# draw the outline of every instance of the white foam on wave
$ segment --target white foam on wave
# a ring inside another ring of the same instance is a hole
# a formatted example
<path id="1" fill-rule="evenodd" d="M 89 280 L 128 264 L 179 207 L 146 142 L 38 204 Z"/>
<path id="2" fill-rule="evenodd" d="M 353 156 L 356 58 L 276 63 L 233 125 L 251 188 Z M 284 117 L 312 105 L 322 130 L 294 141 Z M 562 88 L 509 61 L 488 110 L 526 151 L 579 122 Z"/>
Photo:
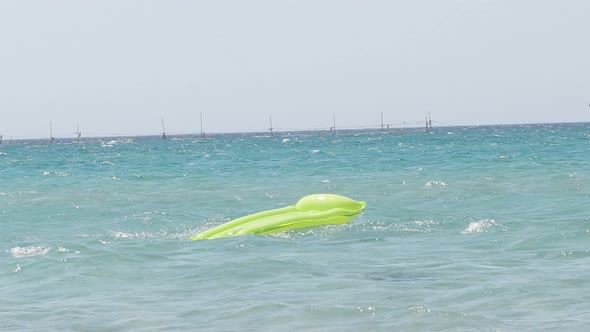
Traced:
<path id="1" fill-rule="evenodd" d="M 60 253 L 68 253 L 73 252 L 66 248 L 62 247 L 56 247 L 34 246 L 29 246 L 23 247 L 17 246 L 10 249 L 9 251 L 14 258 L 22 258 L 40 256 L 48 254 L 50 251 L 54 250 Z M 74 253 L 79 254 L 81 251 L 73 251 Z"/>
<path id="2" fill-rule="evenodd" d="M 435 231 L 439 227 L 440 223 L 439 221 L 431 220 L 414 220 L 401 223 L 391 223 L 383 224 L 381 223 L 373 224 L 371 228 L 373 231 L 384 232 L 389 232 L 391 231 L 407 233 L 429 233 Z"/>
<path id="3" fill-rule="evenodd" d="M 323 237 L 328 236 L 333 233 L 343 231 L 346 229 L 350 229 L 351 225 L 349 224 L 338 224 L 336 225 L 326 225 L 322 227 L 314 228 L 297 229 L 284 231 L 276 233 L 265 235 L 272 238 L 293 239 L 304 237 Z"/>
<path id="4" fill-rule="evenodd" d="M 134 233 L 122 232 L 114 231 L 116 232 L 112 232 L 112 235 L 116 238 L 137 238 L 139 237 L 138 233 Z"/>
<path id="5" fill-rule="evenodd" d="M 129 139 L 129 138 L 127 139 L 111 140 L 107 142 L 101 142 L 101 146 L 104 147 L 113 147 L 118 144 L 126 144 L 133 143 L 133 139 Z"/>
<path id="6" fill-rule="evenodd" d="M 126 240 L 124 239 L 140 240 L 163 239 L 185 239 L 195 234 L 193 230 L 189 230 L 181 232 L 173 232 L 165 230 L 161 230 L 157 232 L 131 232 L 111 231 L 111 237 L 117 239 Z M 109 240 L 99 239 L 100 244 L 108 244 L 111 242 Z"/>
<path id="7" fill-rule="evenodd" d="M 69 174 L 64 172 L 58 171 L 44 171 L 43 176 L 52 176 L 50 175 L 59 176 L 68 176 Z"/>
<path id="8" fill-rule="evenodd" d="M 448 184 L 446 182 L 442 181 L 428 181 L 425 185 L 425 187 L 442 186 L 447 186 Z"/>
<path id="9" fill-rule="evenodd" d="M 465 234 L 476 233 L 486 232 L 488 228 L 499 225 L 492 219 L 482 219 L 484 220 L 475 221 L 470 223 L 467 228 L 462 231 L 461 234 Z"/>
<path id="10" fill-rule="evenodd" d="M 17 258 L 30 257 L 39 256 L 47 254 L 50 250 L 52 248 L 40 246 L 32 246 L 22 247 L 18 246 L 10 249 L 10 252 L 13 257 Z"/>

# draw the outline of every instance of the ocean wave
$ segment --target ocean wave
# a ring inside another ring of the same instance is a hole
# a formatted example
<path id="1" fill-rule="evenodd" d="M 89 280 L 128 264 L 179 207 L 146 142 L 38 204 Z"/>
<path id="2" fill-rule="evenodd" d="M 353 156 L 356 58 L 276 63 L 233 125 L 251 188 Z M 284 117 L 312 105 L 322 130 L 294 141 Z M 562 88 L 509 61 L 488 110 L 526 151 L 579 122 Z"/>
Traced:
<path id="1" fill-rule="evenodd" d="M 491 227 L 499 225 L 492 219 L 484 219 L 478 221 L 470 222 L 470 223 L 467 228 L 460 232 L 462 234 L 479 233 L 483 232 L 487 232 L 487 229 Z"/>
<path id="2" fill-rule="evenodd" d="M 111 238 L 122 240 L 126 239 L 137 240 L 169 239 L 182 240 L 186 239 L 195 234 L 193 230 L 184 230 L 172 231 L 160 230 L 162 231 L 150 232 L 135 232 L 115 231 L 111 231 Z M 111 242 L 109 240 L 99 239 L 99 242 L 103 244 L 107 244 Z"/>
<path id="3" fill-rule="evenodd" d="M 446 186 L 449 184 L 443 181 L 428 181 L 425 185 L 425 187 L 442 186 Z"/>
<path id="4" fill-rule="evenodd" d="M 69 174 L 64 172 L 58 171 L 44 171 L 43 174 L 43 176 L 69 176 Z"/>
<path id="5" fill-rule="evenodd" d="M 413 220 L 405 222 L 401 223 L 379 224 L 371 225 L 369 229 L 373 231 L 382 232 L 390 232 L 413 233 L 430 233 L 438 229 L 440 225 L 440 221 L 430 220 Z"/>
<path id="6" fill-rule="evenodd" d="M 68 249 L 63 247 L 56 247 L 34 246 L 28 246 L 24 247 L 16 246 L 9 250 L 10 254 L 15 258 L 22 258 L 40 256 L 48 254 L 51 251 L 55 251 L 61 253 L 68 253 L 72 251 Z M 74 251 L 74 253 L 79 254 L 79 251 Z"/>
<path id="7" fill-rule="evenodd" d="M 134 141 L 134 140 L 129 138 L 125 138 L 123 139 L 119 139 L 111 140 L 107 142 L 102 141 L 101 144 L 102 147 L 114 147 L 114 145 L 119 144 L 127 144 L 135 142 Z"/>
<path id="8" fill-rule="evenodd" d="M 51 249 L 50 247 L 36 246 L 32 246 L 22 247 L 18 246 L 10 249 L 10 251 L 9 251 L 13 257 L 18 258 L 31 257 L 44 255 L 48 253 Z"/>

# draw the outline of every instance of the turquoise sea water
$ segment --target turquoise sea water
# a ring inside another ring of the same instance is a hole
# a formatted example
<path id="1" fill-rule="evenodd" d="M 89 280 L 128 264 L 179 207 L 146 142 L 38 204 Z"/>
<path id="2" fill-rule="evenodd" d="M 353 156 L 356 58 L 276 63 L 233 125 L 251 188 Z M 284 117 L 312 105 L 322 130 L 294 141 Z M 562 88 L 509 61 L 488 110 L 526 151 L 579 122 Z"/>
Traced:
<path id="1" fill-rule="evenodd" d="M 0 329 L 8 331 L 74 330 L 78 331 L 251 330 L 276 331 L 361 331 L 501 331 L 586 330 L 590 323 L 590 124 L 554 124 L 466 128 L 436 128 L 433 134 L 417 131 L 313 133 L 284 134 L 271 137 L 251 135 L 219 135 L 206 138 L 184 137 L 163 141 L 157 137 L 92 139 L 73 141 L 22 141 L 0 146 Z M 312 193 L 336 193 L 367 202 L 367 210 L 350 224 L 265 236 L 250 236 L 191 242 L 188 237 L 234 218 L 295 203 L 299 198 Z"/>

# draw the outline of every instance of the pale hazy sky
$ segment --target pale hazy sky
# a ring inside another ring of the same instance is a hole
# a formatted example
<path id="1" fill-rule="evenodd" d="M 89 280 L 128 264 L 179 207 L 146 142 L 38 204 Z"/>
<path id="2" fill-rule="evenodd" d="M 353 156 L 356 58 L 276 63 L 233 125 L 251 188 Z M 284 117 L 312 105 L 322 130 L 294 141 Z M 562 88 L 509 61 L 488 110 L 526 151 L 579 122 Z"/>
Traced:
<path id="1" fill-rule="evenodd" d="M 329 128 L 335 115 L 338 127 L 378 126 L 381 111 L 387 124 L 421 123 L 428 111 L 435 121 L 453 125 L 590 121 L 590 0 L 543 1 L 495 0 L 287 0 L 182 1 L 166 0 L 34 1 L 0 0 L 0 133 L 6 137 L 48 137 L 51 119 L 56 137 L 73 137 L 77 121 L 84 136 L 158 134 L 162 116 L 169 134 L 199 132 L 199 114 L 203 111 L 205 132 L 266 131 L 270 114 L 277 129 L 306 129 Z"/>

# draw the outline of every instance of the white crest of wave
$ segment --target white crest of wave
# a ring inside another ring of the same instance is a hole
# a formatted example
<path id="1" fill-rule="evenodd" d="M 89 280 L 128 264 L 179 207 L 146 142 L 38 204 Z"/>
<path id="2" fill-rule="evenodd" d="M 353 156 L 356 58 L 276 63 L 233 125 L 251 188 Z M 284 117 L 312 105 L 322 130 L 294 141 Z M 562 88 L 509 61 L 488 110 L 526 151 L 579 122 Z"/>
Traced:
<path id="1" fill-rule="evenodd" d="M 112 232 L 112 235 L 116 238 L 137 238 L 140 236 L 136 233 L 118 232 Z"/>
<path id="2" fill-rule="evenodd" d="M 121 139 L 117 140 L 111 140 L 107 142 L 101 142 L 101 146 L 104 147 L 113 147 L 118 144 L 128 144 L 133 142 L 133 140 L 131 139 Z"/>
<path id="3" fill-rule="evenodd" d="M 111 237 L 118 239 L 131 239 L 135 240 L 156 239 L 185 239 L 195 234 L 194 230 L 192 228 L 189 230 L 185 230 L 177 232 L 170 232 L 166 230 L 161 230 L 157 232 L 131 232 L 111 231 Z M 99 239 L 100 244 L 108 244 L 111 242 L 109 240 Z"/>
<path id="4" fill-rule="evenodd" d="M 52 176 L 50 175 L 57 176 L 62 176 L 60 177 L 68 176 L 69 174 L 65 172 L 57 171 L 44 171 L 43 176 Z"/>
<path id="5" fill-rule="evenodd" d="M 478 233 L 485 232 L 489 227 L 496 226 L 497 224 L 494 220 L 490 219 L 482 219 L 484 220 L 474 221 L 476 222 L 471 222 L 466 229 L 461 232 L 461 234 Z"/>
<path id="6" fill-rule="evenodd" d="M 442 181 L 428 181 L 425 185 L 425 187 L 442 186 L 447 186 L 448 184 L 446 182 Z"/>
<path id="7" fill-rule="evenodd" d="M 34 246 L 22 247 L 18 246 L 10 249 L 10 252 L 12 256 L 16 258 L 31 257 L 43 255 L 47 254 L 50 250 L 50 247 Z"/>

